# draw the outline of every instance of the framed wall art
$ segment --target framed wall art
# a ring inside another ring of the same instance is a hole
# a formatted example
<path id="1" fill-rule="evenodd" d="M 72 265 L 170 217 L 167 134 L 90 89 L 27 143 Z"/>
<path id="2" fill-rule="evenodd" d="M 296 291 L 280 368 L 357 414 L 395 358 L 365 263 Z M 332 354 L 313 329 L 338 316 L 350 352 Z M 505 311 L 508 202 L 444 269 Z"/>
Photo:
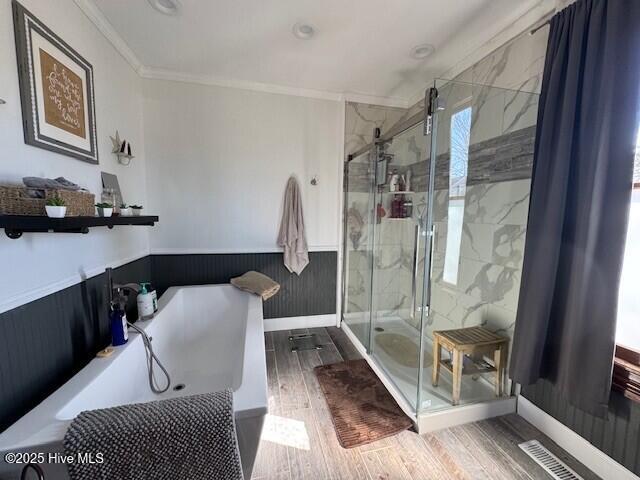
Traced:
<path id="1" fill-rule="evenodd" d="M 95 110 L 93 68 L 87 61 L 20 4 L 14 0 L 13 5 L 14 25 L 24 132 L 25 143 L 79 159 L 91 163 L 98 164 L 98 157 Z"/>

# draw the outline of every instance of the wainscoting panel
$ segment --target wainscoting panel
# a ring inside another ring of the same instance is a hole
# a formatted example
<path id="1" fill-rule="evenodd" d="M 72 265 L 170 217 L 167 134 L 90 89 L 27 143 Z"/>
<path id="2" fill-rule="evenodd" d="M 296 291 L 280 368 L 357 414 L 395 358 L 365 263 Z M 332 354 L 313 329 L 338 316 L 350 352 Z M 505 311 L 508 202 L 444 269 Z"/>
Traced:
<path id="1" fill-rule="evenodd" d="M 292 274 L 283 266 L 282 253 L 227 254 L 152 255 L 152 276 L 154 284 L 160 294 L 171 286 L 228 283 L 230 279 L 253 269 L 271 277 L 282 286 L 278 294 L 264 303 L 264 318 L 273 318 L 332 314 L 336 314 L 337 251 L 327 252 L 309 252 L 310 262 L 300 276 Z"/>
<path id="2" fill-rule="evenodd" d="M 587 440 L 596 447 L 615 460 L 636 474 L 640 474 L 640 404 L 630 401 L 617 392 L 612 392 L 608 419 L 597 418 L 570 405 L 562 398 L 549 381 L 541 380 L 534 385 L 523 388 L 523 395 L 538 407 Z"/>
<path id="3" fill-rule="evenodd" d="M 0 431 L 4 430 L 67 381 L 93 358 L 96 352 L 110 344 L 111 339 L 108 315 L 108 295 L 105 275 L 101 274 L 80 283 L 14 309 L 0 314 Z M 281 292 L 264 304 L 264 318 L 271 318 L 336 314 L 336 296 L 337 252 L 311 252 L 310 263 L 300 276 L 288 272 L 282 265 L 282 253 L 182 255 L 159 255 L 147 256 L 113 270 L 113 282 L 122 283 L 151 281 L 161 295 L 170 286 L 224 283 L 249 270 L 257 270 L 273 278 L 281 284 Z"/>
<path id="4" fill-rule="evenodd" d="M 0 314 L 0 431 L 4 430 L 67 381 L 93 358 L 96 352 L 108 345 L 111 340 L 108 312 L 108 300 L 105 274 L 101 274 L 85 281 L 7 312 Z M 138 282 L 151 279 L 151 262 L 149 256 L 114 269 L 113 274 L 115 283 Z"/>

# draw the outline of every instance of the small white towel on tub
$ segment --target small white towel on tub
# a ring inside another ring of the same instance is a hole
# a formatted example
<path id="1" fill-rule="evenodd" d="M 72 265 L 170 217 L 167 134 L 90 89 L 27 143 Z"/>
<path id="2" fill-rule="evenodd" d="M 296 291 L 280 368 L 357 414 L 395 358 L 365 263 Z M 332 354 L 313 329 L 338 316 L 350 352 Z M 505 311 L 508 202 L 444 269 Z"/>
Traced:
<path id="1" fill-rule="evenodd" d="M 292 176 L 288 180 L 285 192 L 283 212 L 280 227 L 278 238 L 278 245 L 284 248 L 284 264 L 289 271 L 299 275 L 309 263 L 308 248 L 306 240 L 303 211 L 299 185 L 296 179 Z"/>

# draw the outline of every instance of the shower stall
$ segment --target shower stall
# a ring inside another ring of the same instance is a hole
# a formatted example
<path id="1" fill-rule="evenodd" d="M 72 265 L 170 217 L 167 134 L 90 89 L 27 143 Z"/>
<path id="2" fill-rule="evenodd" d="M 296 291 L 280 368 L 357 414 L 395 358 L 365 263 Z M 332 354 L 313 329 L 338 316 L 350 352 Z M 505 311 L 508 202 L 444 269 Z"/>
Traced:
<path id="1" fill-rule="evenodd" d="M 382 135 L 376 132 L 376 141 L 349 156 L 345 164 L 342 326 L 405 411 L 416 420 L 431 413 L 456 408 L 452 406 L 452 375 L 443 368 L 438 386 L 432 386 L 433 332 L 480 325 L 511 340 L 515 323 L 525 238 L 538 102 L 538 94 L 462 82 L 438 80 L 426 95 L 424 108 Z M 494 375 L 479 373 L 463 376 L 459 406 L 496 400 Z M 486 362 L 487 358 L 471 358 L 472 362 Z"/>

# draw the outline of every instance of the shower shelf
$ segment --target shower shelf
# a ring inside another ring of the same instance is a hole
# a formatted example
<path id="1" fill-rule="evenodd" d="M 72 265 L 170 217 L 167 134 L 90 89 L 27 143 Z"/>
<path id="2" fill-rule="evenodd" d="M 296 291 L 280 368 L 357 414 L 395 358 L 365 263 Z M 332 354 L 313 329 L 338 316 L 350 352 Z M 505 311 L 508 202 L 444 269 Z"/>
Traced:
<path id="1" fill-rule="evenodd" d="M 495 367 L 484 362 L 475 362 L 468 357 L 464 356 L 463 367 L 462 375 L 472 375 L 488 373 L 497 371 Z M 453 373 L 453 369 L 451 360 L 441 360 L 440 364 L 447 370 L 451 373 Z"/>
<path id="2" fill-rule="evenodd" d="M 411 195 L 417 193 L 413 191 L 398 191 L 396 192 L 383 192 L 382 195 Z"/>
<path id="3" fill-rule="evenodd" d="M 44 216 L 6 215 L 0 215 L 0 228 L 4 229 L 7 236 L 12 239 L 17 239 L 21 237 L 23 233 L 45 232 L 66 233 L 88 233 L 90 227 L 106 227 L 111 229 L 115 226 L 122 226 L 126 225 L 137 226 L 154 226 L 159 219 L 159 216 L 123 216 L 101 217 L 82 216 L 58 218 L 51 218 Z"/>

